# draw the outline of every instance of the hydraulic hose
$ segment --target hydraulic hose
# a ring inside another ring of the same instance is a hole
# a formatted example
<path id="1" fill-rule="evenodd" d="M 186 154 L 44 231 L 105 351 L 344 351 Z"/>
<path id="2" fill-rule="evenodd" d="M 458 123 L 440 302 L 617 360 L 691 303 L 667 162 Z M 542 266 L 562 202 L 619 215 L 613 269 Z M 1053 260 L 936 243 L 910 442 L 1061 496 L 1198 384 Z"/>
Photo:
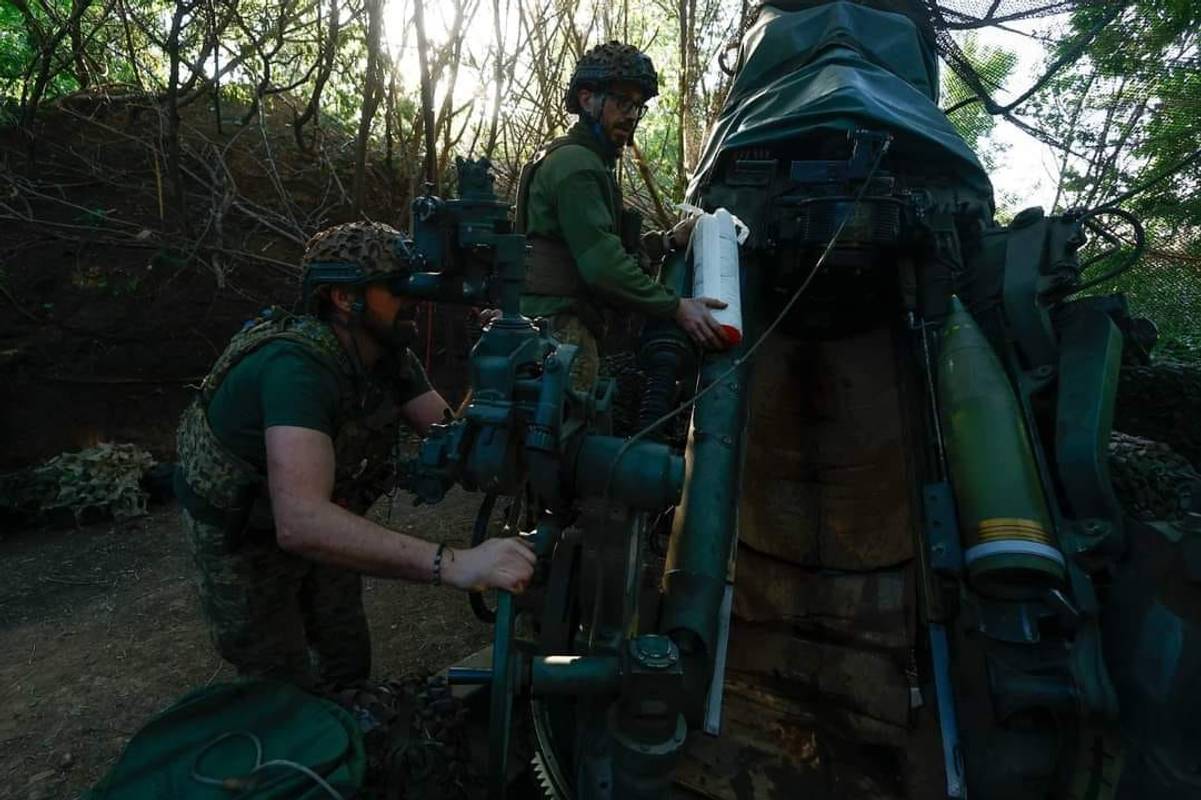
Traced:
<path id="1" fill-rule="evenodd" d="M 677 379 L 681 360 L 678 355 L 668 350 L 658 350 L 651 354 L 644 372 L 646 380 L 639 412 L 638 423 L 639 429 L 645 428 L 672 409 L 675 398 Z M 651 434 L 652 438 L 661 440 L 665 435 L 663 429 L 657 429 Z"/>

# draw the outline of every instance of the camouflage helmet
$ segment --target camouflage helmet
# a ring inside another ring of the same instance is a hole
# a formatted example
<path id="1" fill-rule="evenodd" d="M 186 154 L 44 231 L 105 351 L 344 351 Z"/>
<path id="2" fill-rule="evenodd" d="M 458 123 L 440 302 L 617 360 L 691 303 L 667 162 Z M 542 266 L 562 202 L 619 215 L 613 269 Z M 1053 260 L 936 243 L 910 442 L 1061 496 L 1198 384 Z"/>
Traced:
<path id="1" fill-rule="evenodd" d="M 397 230 L 385 224 L 374 222 L 352 222 L 331 227 L 317 233 L 307 242 L 302 260 L 301 288 L 302 304 L 306 311 L 314 310 L 314 290 L 323 285 L 360 285 L 389 277 L 393 274 L 410 271 L 407 263 L 401 256 L 405 249 L 403 235 Z"/>
<path id="2" fill-rule="evenodd" d="M 648 100 L 658 94 L 658 77 L 651 59 L 635 47 L 615 40 L 591 48 L 577 62 L 564 100 L 568 113 L 582 113 L 578 100 L 578 90 L 582 88 L 601 88 L 613 82 L 629 82 L 637 85 L 643 93 L 644 99 Z"/>

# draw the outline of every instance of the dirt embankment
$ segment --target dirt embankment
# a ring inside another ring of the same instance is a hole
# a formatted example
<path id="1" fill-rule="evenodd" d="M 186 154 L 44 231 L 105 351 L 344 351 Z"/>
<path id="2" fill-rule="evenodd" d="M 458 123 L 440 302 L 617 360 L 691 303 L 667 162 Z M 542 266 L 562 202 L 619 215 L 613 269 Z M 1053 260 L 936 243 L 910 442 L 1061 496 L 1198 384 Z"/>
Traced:
<path id="1" fill-rule="evenodd" d="M 243 109 L 226 107 L 220 132 L 207 104 L 195 103 L 182 110 L 183 181 L 187 211 L 182 224 L 174 211 L 161 153 L 159 109 L 147 101 L 108 102 L 96 97 L 71 99 L 45 111 L 37 121 L 33 151 L 19 130 L 0 130 L 0 472 L 103 441 L 134 441 L 164 460 L 172 456 L 174 426 L 196 383 L 241 323 L 272 303 L 291 307 L 298 295 L 298 262 L 305 240 L 319 229 L 349 219 L 350 133 L 333 127 L 324 128 L 308 153 L 297 150 L 285 107 L 273 103 L 263 123 L 237 124 Z M 429 337 L 417 350 L 433 367 L 432 378 L 452 396 L 462 390 L 467 343 L 463 309 L 429 310 L 423 317 Z M 371 171 L 365 216 L 405 228 L 414 181 L 404 163 L 391 170 L 381 166 Z"/>

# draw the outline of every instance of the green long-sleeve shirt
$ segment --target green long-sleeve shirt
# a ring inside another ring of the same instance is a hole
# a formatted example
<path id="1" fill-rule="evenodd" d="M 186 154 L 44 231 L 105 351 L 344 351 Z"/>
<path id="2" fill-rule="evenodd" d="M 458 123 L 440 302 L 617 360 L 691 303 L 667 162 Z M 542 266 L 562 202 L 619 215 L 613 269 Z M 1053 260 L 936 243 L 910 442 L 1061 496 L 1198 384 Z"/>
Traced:
<path id="1" fill-rule="evenodd" d="M 567 134 L 570 143 L 554 150 L 545 157 L 531 178 L 525 206 L 526 234 L 554 239 L 565 243 L 575 261 L 575 266 L 590 297 L 584 300 L 598 299 L 611 306 L 660 318 L 671 318 L 680 302 L 676 294 L 655 281 L 641 269 L 636 258 L 624 249 L 620 235 L 620 194 L 615 177 L 615 155 L 602 145 L 584 123 L 576 123 Z M 548 317 L 570 309 L 575 302 L 574 298 L 526 293 L 522 297 L 522 312 L 528 316 Z M 564 263 L 564 269 L 572 269 L 572 265 Z"/>

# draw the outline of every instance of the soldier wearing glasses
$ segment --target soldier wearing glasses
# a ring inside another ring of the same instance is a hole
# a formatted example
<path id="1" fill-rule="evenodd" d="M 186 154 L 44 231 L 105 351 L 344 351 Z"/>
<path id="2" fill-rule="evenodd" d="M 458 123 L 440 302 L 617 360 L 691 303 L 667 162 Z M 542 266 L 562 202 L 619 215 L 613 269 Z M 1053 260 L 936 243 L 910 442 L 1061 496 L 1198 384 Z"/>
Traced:
<path id="1" fill-rule="evenodd" d="M 670 231 L 640 235 L 641 216 L 624 208 L 614 172 L 617 160 L 647 108 L 646 102 L 658 94 L 658 78 L 650 58 L 633 46 L 614 41 L 591 48 L 577 63 L 565 99 L 566 109 L 579 117 L 567 134 L 549 143 L 522 170 L 517 199 L 517 223 L 531 244 L 521 308 L 526 316 L 548 318 L 558 340 L 580 346 L 572 377 L 576 389 L 587 389 L 596 382 L 599 365 L 598 339 L 602 333 L 602 306 L 633 311 L 655 318 L 672 318 L 700 345 L 714 349 L 723 346 L 719 325 L 707 309 L 724 307 L 721 302 L 710 298 L 682 298 L 652 279 L 640 266 L 640 250 L 653 262 L 687 245 L 695 218 L 686 219 Z"/>

